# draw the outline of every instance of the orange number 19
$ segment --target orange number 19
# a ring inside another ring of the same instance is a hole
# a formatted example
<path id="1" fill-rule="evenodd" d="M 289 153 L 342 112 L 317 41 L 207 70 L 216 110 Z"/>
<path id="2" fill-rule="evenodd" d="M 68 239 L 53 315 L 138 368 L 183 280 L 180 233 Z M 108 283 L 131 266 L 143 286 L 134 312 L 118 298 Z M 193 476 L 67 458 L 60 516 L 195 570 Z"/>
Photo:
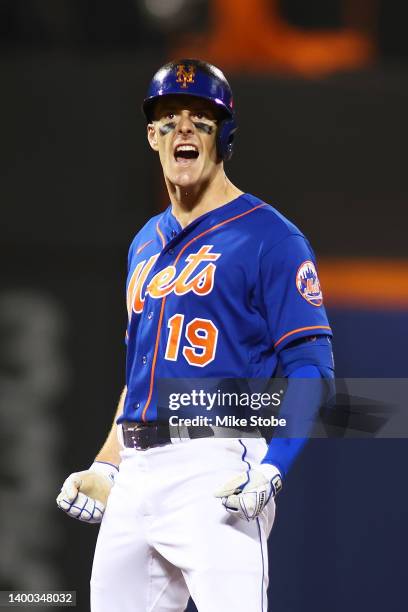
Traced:
<path id="1" fill-rule="evenodd" d="M 182 352 L 185 358 L 190 365 L 200 367 L 204 367 L 214 359 L 215 355 L 218 337 L 218 330 L 210 319 L 195 318 L 186 325 L 185 336 L 189 343 L 189 346 L 184 346 Z M 170 331 L 167 343 L 165 358 L 172 361 L 176 361 L 178 357 L 181 337 L 184 320 L 184 315 L 180 314 L 175 314 L 169 319 L 168 324 Z"/>

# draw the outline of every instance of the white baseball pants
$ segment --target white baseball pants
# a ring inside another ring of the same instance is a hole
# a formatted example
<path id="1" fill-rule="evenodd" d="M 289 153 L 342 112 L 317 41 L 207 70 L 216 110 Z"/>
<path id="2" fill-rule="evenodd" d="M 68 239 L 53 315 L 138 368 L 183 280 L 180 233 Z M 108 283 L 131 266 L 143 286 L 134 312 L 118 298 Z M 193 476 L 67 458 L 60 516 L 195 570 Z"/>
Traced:
<path id="1" fill-rule="evenodd" d="M 267 539 L 274 521 L 275 505 L 272 498 L 257 521 L 247 522 L 226 512 L 220 500 L 213 497 L 213 492 L 236 474 L 261 461 L 267 449 L 264 439 L 223 439 L 206 438 L 179 442 L 143 451 L 123 449 L 120 470 L 110 495 L 97 540 L 91 582 L 91 612 L 180 612 L 185 610 L 190 594 L 200 612 L 267 612 L 268 561 L 267 556 Z"/>

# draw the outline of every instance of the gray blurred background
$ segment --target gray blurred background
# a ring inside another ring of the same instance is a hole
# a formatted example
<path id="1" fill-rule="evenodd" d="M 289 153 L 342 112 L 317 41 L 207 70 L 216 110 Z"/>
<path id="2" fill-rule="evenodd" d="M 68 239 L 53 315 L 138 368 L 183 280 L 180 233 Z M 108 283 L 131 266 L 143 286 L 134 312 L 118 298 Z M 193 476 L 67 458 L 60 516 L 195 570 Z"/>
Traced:
<path id="1" fill-rule="evenodd" d="M 184 54 L 216 62 L 227 74 L 234 89 L 239 126 L 235 154 L 226 171 L 233 182 L 276 206 L 307 234 L 317 254 L 334 337 L 337 375 L 352 377 L 406 377 L 408 329 L 407 167 L 408 39 L 402 1 L 389 0 L 150 0 L 0 0 L 1 139 L 0 224 L 0 589 L 76 589 L 79 612 L 88 611 L 88 583 L 97 528 L 70 520 L 53 503 L 64 478 L 72 471 L 87 468 L 105 438 L 124 379 L 125 282 L 127 247 L 141 224 L 168 204 L 159 163 L 148 147 L 140 105 L 153 72 L 167 60 Z M 405 483 L 406 440 L 312 440 L 292 471 L 279 501 L 277 518 L 270 541 L 270 611 L 275 612 L 373 612 L 401 610 L 406 606 L 407 493 Z"/>

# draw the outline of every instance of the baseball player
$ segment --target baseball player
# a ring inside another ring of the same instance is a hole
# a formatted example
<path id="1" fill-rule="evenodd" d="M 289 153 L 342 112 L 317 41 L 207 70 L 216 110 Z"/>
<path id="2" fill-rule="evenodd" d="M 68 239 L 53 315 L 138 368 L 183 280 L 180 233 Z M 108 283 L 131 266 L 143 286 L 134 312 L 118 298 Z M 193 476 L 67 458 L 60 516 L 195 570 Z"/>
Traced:
<path id="1" fill-rule="evenodd" d="M 307 438 L 309 424 L 298 428 L 295 435 L 273 438 L 270 444 L 245 425 L 174 428 L 158 417 L 158 383 L 164 379 L 252 379 L 276 377 L 278 370 L 288 379 L 288 391 L 280 411 L 305 423 L 311 421 L 322 399 L 315 393 L 290 394 L 292 381 L 304 378 L 321 381 L 334 376 L 329 328 L 317 274 L 314 253 L 303 234 L 273 207 L 233 185 L 224 172 L 224 162 L 232 156 L 236 122 L 231 89 L 221 70 L 200 60 L 186 59 L 168 63 L 155 74 L 143 104 L 149 145 L 159 156 L 170 200 L 167 210 L 149 220 L 136 235 L 130 247 L 128 259 L 127 298 L 128 312 L 126 382 L 110 433 L 90 469 L 69 475 L 56 502 L 71 517 L 92 523 L 101 522 L 91 577 L 91 612 L 183 611 L 191 594 L 199 612 L 267 612 L 268 563 L 266 542 L 274 520 L 275 497 L 293 460 Z"/>

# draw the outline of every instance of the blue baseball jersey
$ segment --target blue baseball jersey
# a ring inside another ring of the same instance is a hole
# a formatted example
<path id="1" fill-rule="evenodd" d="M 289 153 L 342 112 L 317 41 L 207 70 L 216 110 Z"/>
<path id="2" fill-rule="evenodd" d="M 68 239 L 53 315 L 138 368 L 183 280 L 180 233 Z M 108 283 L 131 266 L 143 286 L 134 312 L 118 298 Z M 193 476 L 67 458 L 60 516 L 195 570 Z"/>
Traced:
<path id="1" fill-rule="evenodd" d="M 304 234 L 275 209 L 251 194 L 243 194 L 232 201 L 201 216 L 183 229 L 169 207 L 162 213 L 150 219 L 133 240 L 128 255 L 127 299 L 128 314 L 126 379 L 127 392 L 123 415 L 117 421 L 154 421 L 157 417 L 156 394 L 157 381 L 161 378 L 267 378 L 275 375 L 281 350 L 291 342 L 305 336 L 331 335 L 318 278 L 314 254 Z"/>

